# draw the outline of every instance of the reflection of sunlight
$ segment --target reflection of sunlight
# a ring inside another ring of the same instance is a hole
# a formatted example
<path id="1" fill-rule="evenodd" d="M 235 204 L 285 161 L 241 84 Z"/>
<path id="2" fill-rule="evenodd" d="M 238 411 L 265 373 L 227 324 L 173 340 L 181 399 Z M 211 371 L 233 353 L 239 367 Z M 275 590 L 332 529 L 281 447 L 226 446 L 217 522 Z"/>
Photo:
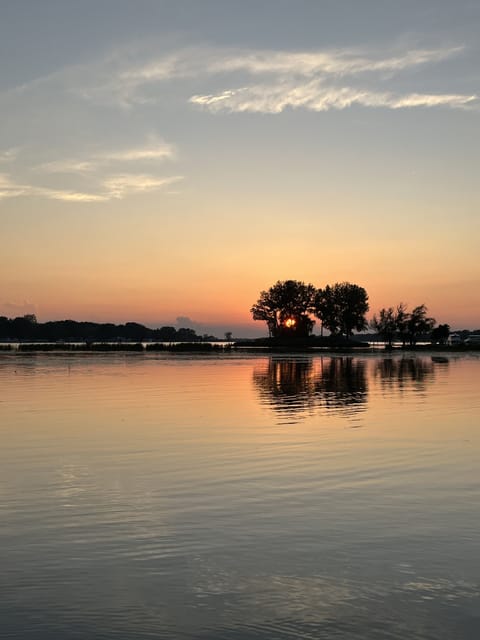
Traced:
<path id="1" fill-rule="evenodd" d="M 315 620 L 319 622 L 331 616 L 337 607 L 347 604 L 354 596 L 353 586 L 346 582 L 327 576 L 265 575 L 242 575 L 235 572 L 229 572 L 211 567 L 197 566 L 197 575 L 193 577 L 194 583 L 192 590 L 203 597 L 216 596 L 241 597 L 244 605 L 251 604 L 249 623 L 261 625 L 267 619 L 280 622 L 286 618 Z"/>
<path id="2" fill-rule="evenodd" d="M 446 578 L 442 578 L 431 580 L 419 577 L 418 581 L 407 582 L 402 586 L 402 590 L 406 592 L 415 592 L 424 600 L 438 599 L 441 598 L 449 601 L 467 598 L 477 598 L 480 594 L 480 586 L 464 581 L 453 581 Z"/>
<path id="3" fill-rule="evenodd" d="M 58 471 L 59 479 L 56 493 L 63 502 L 62 507 L 72 507 L 75 498 L 76 498 L 87 491 L 89 486 L 90 475 L 86 467 L 76 467 L 72 465 L 65 465 Z"/>
<path id="4" fill-rule="evenodd" d="M 463 581 L 456 581 L 444 578 L 430 580 L 419 577 L 418 581 L 399 583 L 391 582 L 384 576 L 376 580 L 352 580 L 347 577 L 323 575 L 249 575 L 216 567 L 198 558 L 192 567 L 192 590 L 197 597 L 203 600 L 225 600 L 242 603 L 242 610 L 249 610 L 248 625 L 249 630 L 256 628 L 259 633 L 264 633 L 267 619 L 269 632 L 275 634 L 270 637 L 280 637 L 285 629 L 285 624 L 299 625 L 308 624 L 331 624 L 332 637 L 337 636 L 337 632 L 353 612 L 363 611 L 367 620 L 375 613 L 376 622 L 385 630 L 385 637 L 404 637 L 399 635 L 387 633 L 395 618 L 391 612 L 400 610 L 406 615 L 412 615 L 414 602 L 433 600 L 443 610 L 458 599 L 473 603 L 479 594 L 479 585 Z M 226 614 L 229 626 L 234 623 L 242 627 L 244 619 L 232 620 L 233 611 L 231 607 Z M 364 638 L 371 637 L 367 621 L 364 634 L 360 632 L 358 636 Z M 379 599 L 388 606 L 378 607 Z"/>

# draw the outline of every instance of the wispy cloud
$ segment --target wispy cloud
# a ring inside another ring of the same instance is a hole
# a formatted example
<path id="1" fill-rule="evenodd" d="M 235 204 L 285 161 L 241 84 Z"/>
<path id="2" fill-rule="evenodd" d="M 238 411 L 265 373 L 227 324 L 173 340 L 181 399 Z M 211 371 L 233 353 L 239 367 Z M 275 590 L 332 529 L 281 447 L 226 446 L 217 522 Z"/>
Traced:
<path id="1" fill-rule="evenodd" d="M 133 53 L 129 50 L 117 51 L 104 59 L 58 71 L 14 90 L 23 96 L 29 89 L 38 90 L 45 84 L 54 91 L 81 98 L 90 103 L 130 108 L 148 103 L 157 103 L 170 99 L 184 101 L 185 93 L 189 104 L 204 107 L 211 111 L 229 110 L 234 112 L 247 111 L 278 113 L 288 106 L 324 111 L 330 108 L 342 108 L 354 104 L 398 109 L 406 107 L 440 106 L 463 107 L 477 99 L 472 90 L 464 95 L 451 91 L 448 86 L 433 93 L 428 86 L 428 76 L 416 74 L 412 93 L 404 89 L 399 94 L 395 79 L 399 74 L 420 70 L 468 53 L 464 46 L 450 46 L 399 48 L 344 48 L 300 51 L 244 49 L 197 46 L 159 53 L 140 47 Z M 138 161 L 171 158 L 175 150 L 164 143 L 152 144 L 147 148 L 131 149 L 58 163 L 48 163 L 45 168 L 51 171 L 93 171 L 101 164 L 116 161 Z M 169 81 L 176 84 L 171 92 L 164 89 Z M 419 82 L 423 77 L 425 86 L 419 92 Z M 194 81 L 196 89 L 195 95 L 189 89 Z"/>
<path id="2" fill-rule="evenodd" d="M 281 81 L 277 84 L 263 85 L 255 85 L 234 90 L 228 90 L 217 94 L 195 95 L 190 98 L 190 103 L 204 107 L 213 112 L 225 111 L 234 112 L 251 112 L 273 114 L 280 113 L 287 108 L 302 108 L 319 112 L 334 109 L 341 110 L 356 104 L 368 107 L 396 109 L 418 107 L 447 106 L 453 108 L 463 107 L 478 100 L 477 95 L 442 94 L 438 95 L 413 93 L 399 96 L 389 92 L 378 92 L 361 88 L 328 86 L 317 80 L 308 82 L 295 84 Z"/>
<path id="3" fill-rule="evenodd" d="M 88 192 L 65 189 L 58 189 L 35 185 L 15 183 L 7 174 L 0 174 L 0 200 L 24 196 L 31 196 L 43 197 L 48 199 L 74 203 L 98 203 L 113 200 L 123 199 L 133 194 L 158 191 L 182 180 L 183 176 L 156 177 L 151 175 L 125 174 L 110 177 L 102 182 L 98 192 Z"/>
<path id="4" fill-rule="evenodd" d="M 127 161 L 127 162 L 143 160 L 156 160 L 169 159 L 173 157 L 174 153 L 173 146 L 166 144 L 162 144 L 141 148 L 136 148 L 128 149 L 123 151 L 113 152 L 99 156 L 99 160 L 110 161 Z"/>
<path id="5" fill-rule="evenodd" d="M 204 47 L 185 49 L 139 64 L 116 74 L 111 80 L 111 85 L 120 84 L 131 89 L 142 84 L 167 81 L 173 79 L 243 72 L 254 75 L 271 74 L 310 76 L 323 75 L 343 76 L 382 71 L 392 71 L 397 72 L 416 66 L 440 62 L 462 52 L 464 48 L 460 46 L 429 49 L 416 49 L 396 54 L 381 52 L 368 52 L 357 49 L 340 49 L 308 51 L 244 50 L 225 49 Z"/>
<path id="6" fill-rule="evenodd" d="M 9 198 L 13 198 L 23 196 L 40 196 L 55 200 L 60 200 L 72 202 L 101 202 L 109 199 L 108 194 L 101 194 L 87 193 L 69 190 L 55 189 L 40 186 L 25 184 L 20 184 L 11 179 L 9 175 L 5 174 L 0 174 L 0 200 Z"/>
<path id="7" fill-rule="evenodd" d="M 184 178 L 180 175 L 171 176 L 159 175 L 150 171 L 157 167 L 158 162 L 174 158 L 176 154 L 173 146 L 153 137 L 146 144 L 111 150 L 100 151 L 75 158 L 59 158 L 29 167 L 27 158 L 23 159 L 23 180 L 13 176 L 13 172 L 0 174 L 0 200 L 22 196 L 39 197 L 67 202 L 88 203 L 98 203 L 125 198 L 133 194 L 160 190 Z M 63 188 L 64 177 L 59 178 L 57 174 L 68 174 L 69 188 Z M 72 180 L 83 187 L 84 188 L 71 188 Z M 146 168 L 150 169 L 147 174 Z"/>
<path id="8" fill-rule="evenodd" d="M 210 68 L 210 72 L 243 72 L 247 74 L 246 81 L 241 86 L 213 92 L 193 95 L 189 100 L 191 104 L 202 107 L 214 113 L 224 111 L 235 113 L 248 112 L 279 114 L 287 108 L 301 108 L 319 112 L 335 109 L 340 110 L 357 104 L 366 107 L 394 109 L 444 106 L 452 108 L 464 108 L 478 102 L 477 94 L 437 93 L 398 93 L 385 87 L 385 82 L 402 71 L 416 68 L 421 65 L 438 63 L 461 53 L 464 47 L 449 47 L 432 49 L 415 49 L 396 55 L 375 55 L 353 50 L 344 50 L 309 52 L 255 52 L 234 56 L 226 56 L 216 61 Z M 264 82 L 258 81 L 259 75 Z"/>
<path id="9" fill-rule="evenodd" d="M 17 184 L 12 180 L 8 174 L 0 174 L 0 200 L 10 198 L 26 195 L 28 192 L 29 187 L 24 185 Z"/>
<path id="10" fill-rule="evenodd" d="M 360 103 L 369 106 L 382 106 L 390 108 L 402 108 L 405 98 L 410 106 L 443 105 L 458 107 L 472 100 L 472 96 L 441 94 L 436 99 L 428 92 L 414 105 L 409 94 L 396 98 L 394 92 L 382 90 L 385 81 L 404 71 L 413 70 L 422 66 L 436 64 L 459 55 L 465 50 L 462 46 L 427 48 L 417 48 L 401 52 L 346 49 L 307 51 L 241 50 L 204 48 L 186 49 L 144 62 L 113 75 L 107 86 L 100 87 L 98 91 L 116 93 L 122 105 L 131 105 L 160 99 L 160 93 L 155 97 L 154 87 L 180 78 L 187 82 L 190 78 L 217 85 L 217 90 L 193 95 L 189 100 L 191 104 L 204 106 L 213 111 L 260 111 L 266 113 L 277 113 L 284 110 L 280 103 L 322 111 L 328 108 L 344 108 L 350 104 Z M 228 89 L 218 91 L 218 83 L 227 81 L 231 84 Z M 368 88 L 359 88 L 355 85 L 363 79 Z M 230 87 L 240 79 L 241 85 Z M 242 94 L 248 99 L 240 100 Z"/>
<path id="11" fill-rule="evenodd" d="M 75 158 L 59 159 L 43 163 L 37 166 L 35 169 L 51 173 L 78 173 L 82 174 L 94 171 L 102 167 L 105 168 L 113 164 L 143 162 L 160 161 L 174 158 L 175 154 L 175 148 L 170 144 L 158 141 L 142 146 L 123 149 L 98 152 L 83 158 Z"/>
<path id="12" fill-rule="evenodd" d="M 54 200 L 58 200 L 68 202 L 86 203 L 99 202 L 104 202 L 110 199 L 107 194 L 98 194 L 81 192 L 68 190 L 52 189 L 41 187 L 30 187 L 28 195 L 33 195 L 42 196 Z"/>
<path id="13" fill-rule="evenodd" d="M 34 168 L 38 171 L 41 171 L 49 173 L 73 173 L 82 174 L 90 172 L 96 169 L 98 166 L 96 162 L 88 160 L 80 160 L 70 159 L 61 159 L 44 162 Z"/>
<path id="14" fill-rule="evenodd" d="M 104 186 L 109 198 L 121 199 L 130 194 L 152 191 L 156 191 L 179 181 L 183 179 L 183 176 L 157 177 L 149 175 L 128 174 L 124 174 L 111 177 L 104 181 Z"/>
<path id="15" fill-rule="evenodd" d="M 240 71 L 246 71 L 254 75 L 265 74 L 300 75 L 305 76 L 326 75 L 343 76 L 382 71 L 399 71 L 421 65 L 439 62 L 455 55 L 462 51 L 464 47 L 453 47 L 442 49 L 418 49 L 397 55 L 369 55 L 364 52 L 349 49 L 328 51 L 304 52 L 262 51 L 248 52 L 235 56 L 226 56 L 210 64 L 209 71 L 213 73 Z"/>

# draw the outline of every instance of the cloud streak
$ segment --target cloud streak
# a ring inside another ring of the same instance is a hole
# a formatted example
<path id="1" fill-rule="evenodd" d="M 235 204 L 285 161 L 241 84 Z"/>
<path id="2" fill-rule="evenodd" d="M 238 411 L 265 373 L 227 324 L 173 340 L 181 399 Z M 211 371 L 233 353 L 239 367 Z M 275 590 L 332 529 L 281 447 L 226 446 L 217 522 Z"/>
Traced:
<path id="1" fill-rule="evenodd" d="M 476 95 L 438 94 L 422 94 L 414 93 L 402 95 L 359 88 L 329 86 L 317 80 L 308 82 L 295 84 L 286 82 L 267 85 L 256 85 L 221 92 L 217 94 L 195 95 L 189 99 L 192 104 L 203 107 L 214 113 L 224 111 L 235 113 L 247 112 L 271 114 L 279 114 L 287 108 L 303 108 L 313 111 L 321 112 L 333 109 L 341 110 L 357 104 L 366 107 L 396 109 L 419 107 L 430 107 L 445 106 L 453 108 L 464 107 L 479 100 Z"/>
<path id="2" fill-rule="evenodd" d="M 163 82 L 174 79 L 244 72 L 252 75 L 275 74 L 311 77 L 318 75 L 341 77 L 383 71 L 398 72 L 421 65 L 441 62 L 462 52 L 464 48 L 460 46 L 434 49 L 416 49 L 395 55 L 373 54 L 354 49 L 342 49 L 296 52 L 268 50 L 239 50 L 203 48 L 182 50 L 174 54 L 169 54 L 133 67 L 118 74 L 113 78 L 112 84 L 122 84 L 126 88 L 154 82 Z"/>
<path id="3" fill-rule="evenodd" d="M 307 52 L 258 51 L 236 56 L 228 56 L 209 65 L 209 71 L 213 73 L 244 71 L 254 75 L 265 74 L 272 74 L 310 76 L 323 75 L 344 76 L 362 74 L 371 72 L 390 71 L 398 72 L 413 67 L 430 63 L 437 63 L 453 56 L 462 51 L 462 46 L 443 49 L 423 49 L 413 50 L 400 55 L 383 57 L 368 55 L 359 51 L 351 50 L 342 50 Z"/>
<path id="4" fill-rule="evenodd" d="M 63 189 L 57 189 L 41 186 L 16 183 L 6 174 L 0 174 L 0 201 L 9 198 L 38 196 L 53 200 L 75 203 L 96 203 L 107 202 L 111 200 L 120 200 L 134 194 L 151 192 L 163 190 L 167 187 L 182 180 L 184 176 L 177 176 L 159 177 L 150 175 L 124 174 L 110 177 L 103 181 L 97 193 Z"/>
<path id="5" fill-rule="evenodd" d="M 438 93 L 422 92 L 400 93 L 384 89 L 385 80 L 405 70 L 413 69 L 421 65 L 438 63 L 457 55 L 463 51 L 462 47 L 415 49 L 401 54 L 376 56 L 353 50 L 344 50 L 296 53 L 286 52 L 253 52 L 244 55 L 228 56 L 218 60 L 209 68 L 211 72 L 222 73 L 229 72 L 233 74 L 240 72 L 247 74 L 247 82 L 238 87 L 209 93 L 191 95 L 190 104 L 206 109 L 211 112 L 279 114 L 288 108 L 297 109 L 301 108 L 318 112 L 345 109 L 354 105 L 372 108 L 402 109 L 406 108 L 433 107 L 465 108 L 478 102 L 477 94 Z M 259 75 L 264 81 L 258 82 Z M 357 86 L 359 81 L 365 86 Z M 248 81 L 255 78 L 255 82 Z"/>
<path id="6" fill-rule="evenodd" d="M 429 106 L 459 108 L 472 104 L 478 97 L 472 92 L 461 94 L 447 90 L 436 92 L 425 89 L 418 92 L 418 74 L 414 92 L 399 93 L 391 83 L 397 75 L 450 60 L 466 52 L 464 46 L 418 47 L 405 50 L 348 48 L 301 51 L 243 49 L 197 46 L 156 54 L 140 47 L 133 55 L 130 50 L 113 53 L 106 59 L 56 72 L 13 91 L 24 95 L 29 89 L 38 90 L 43 84 L 91 103 L 127 108 L 177 99 L 186 92 L 188 104 L 212 111 L 279 113 L 287 106 L 318 111 L 343 108 L 356 104 L 394 109 Z M 53 172 L 89 172 L 104 164 L 117 161 L 145 161 L 171 158 L 175 151 L 164 142 L 147 148 L 131 149 L 63 163 L 49 163 L 43 168 Z M 205 90 L 188 92 L 193 80 Z M 164 91 L 169 82 L 175 82 L 175 91 Z"/>
<path id="7" fill-rule="evenodd" d="M 183 179 L 183 176 L 157 177 L 149 175 L 127 174 L 112 176 L 103 183 L 109 198 L 122 199 L 128 195 L 133 194 L 159 190 Z"/>
<path id="8" fill-rule="evenodd" d="M 103 168 L 121 163 L 133 163 L 159 161 L 173 159 L 175 155 L 175 151 L 172 145 L 162 142 L 156 142 L 151 144 L 139 147 L 134 147 L 121 150 L 112 151 L 97 153 L 92 155 L 87 158 L 70 158 L 51 161 L 43 163 L 35 168 L 41 171 L 51 173 L 76 173 L 85 174 Z"/>
<path id="9" fill-rule="evenodd" d="M 11 180 L 9 174 L 0 174 L 0 200 L 17 197 L 23 195 L 27 195 L 29 187 L 24 185 L 17 184 Z"/>
<path id="10" fill-rule="evenodd" d="M 109 200 L 108 194 L 103 194 L 86 193 L 78 191 L 55 189 L 51 189 L 45 187 L 18 183 L 12 180 L 8 174 L 0 174 L 0 200 L 25 196 L 39 196 L 54 200 L 61 200 L 71 202 L 97 202 Z"/>
<path id="11" fill-rule="evenodd" d="M 342 109 L 354 104 L 395 109 L 407 107 L 436 106 L 462 107 L 476 99 L 476 95 L 460 95 L 447 92 L 436 95 L 429 92 L 398 95 L 390 90 L 384 90 L 384 83 L 399 73 L 427 65 L 438 64 L 461 54 L 465 48 L 461 46 L 425 49 L 417 48 L 400 52 L 374 52 L 357 49 L 344 49 L 309 51 L 241 50 L 201 48 L 180 50 L 129 68 L 113 77 L 108 89 L 117 94 L 123 105 L 156 101 L 153 88 L 171 80 L 194 78 L 217 85 L 216 90 L 192 95 L 189 100 L 190 104 L 206 107 L 209 111 L 280 113 L 287 106 L 323 111 L 333 108 Z M 226 80 L 238 86 L 218 91 L 218 83 Z M 367 87 L 356 87 L 359 80 L 363 80 Z"/>
<path id="12" fill-rule="evenodd" d="M 30 168 L 29 174 L 36 178 L 41 174 L 47 174 L 49 183 L 60 182 L 56 174 L 70 174 L 75 178 L 81 178 L 83 183 L 89 185 L 88 189 L 65 188 L 43 184 L 39 185 L 27 180 L 14 179 L 9 173 L 0 173 L 0 200 L 25 196 L 33 196 L 73 203 L 98 203 L 123 199 L 131 195 L 162 190 L 166 187 L 183 179 L 183 176 L 171 176 L 157 175 L 144 171 L 167 159 L 172 159 L 175 155 L 174 147 L 162 141 L 153 139 L 148 144 L 120 149 L 98 152 L 87 157 L 56 159 Z M 17 148 L 2 153 L 8 159 L 17 157 Z M 43 175 L 43 181 L 48 179 Z"/>

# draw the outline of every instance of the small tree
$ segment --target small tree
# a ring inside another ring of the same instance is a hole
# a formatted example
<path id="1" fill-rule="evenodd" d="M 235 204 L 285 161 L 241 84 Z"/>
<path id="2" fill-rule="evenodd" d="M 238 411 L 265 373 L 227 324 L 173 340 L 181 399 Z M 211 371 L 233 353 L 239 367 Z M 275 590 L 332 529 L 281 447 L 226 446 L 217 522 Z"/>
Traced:
<path id="1" fill-rule="evenodd" d="M 191 329 L 192 328 L 180 327 L 176 333 L 176 340 L 180 342 L 196 342 L 201 340 L 201 337 L 196 334 L 195 330 Z"/>
<path id="2" fill-rule="evenodd" d="M 154 335 L 156 339 L 161 341 L 168 342 L 174 342 L 177 337 L 177 332 L 174 326 L 163 326 L 160 328 L 156 329 Z"/>
<path id="3" fill-rule="evenodd" d="M 396 307 L 395 314 L 396 330 L 399 337 L 404 347 L 406 343 L 408 336 L 408 326 L 410 318 L 410 314 L 408 313 L 406 304 L 402 302 Z"/>
<path id="4" fill-rule="evenodd" d="M 431 335 L 431 339 L 434 344 L 440 343 L 438 344 L 444 345 L 447 341 L 450 334 L 450 326 L 447 324 L 440 324 L 432 330 Z"/>
<path id="5" fill-rule="evenodd" d="M 355 331 L 363 331 L 368 325 L 365 315 L 369 309 L 367 292 L 363 287 L 343 281 L 332 286 L 328 285 L 323 289 L 318 290 L 315 300 L 315 315 L 321 319 L 323 326 L 327 328 L 332 335 L 343 335 L 348 339 Z"/>
<path id="6" fill-rule="evenodd" d="M 393 307 L 379 309 L 378 317 L 375 313 L 369 325 L 382 337 L 385 342 L 387 347 L 391 349 L 392 344 L 397 332 L 397 320 L 396 313 Z"/>
<path id="7" fill-rule="evenodd" d="M 402 341 L 404 347 L 408 340 L 411 347 L 415 345 L 419 335 L 430 333 L 435 323 L 434 319 L 426 316 L 427 308 L 424 304 L 415 307 L 410 314 L 405 304 L 401 302 L 394 310 L 393 307 L 380 309 L 378 316 L 374 315 L 369 325 L 380 334 L 390 348 L 394 339 L 398 336 Z"/>
<path id="8" fill-rule="evenodd" d="M 427 316 L 427 307 L 423 304 L 414 308 L 410 314 L 407 324 L 407 332 L 410 345 L 413 346 L 416 344 L 419 335 L 430 333 L 435 323 L 435 319 Z"/>
<path id="9" fill-rule="evenodd" d="M 316 290 L 313 285 L 294 280 L 279 281 L 267 291 L 262 291 L 258 300 L 250 309 L 254 320 L 260 320 L 266 322 L 271 337 L 306 337 L 311 333 L 314 323 L 309 314 L 313 308 Z"/>

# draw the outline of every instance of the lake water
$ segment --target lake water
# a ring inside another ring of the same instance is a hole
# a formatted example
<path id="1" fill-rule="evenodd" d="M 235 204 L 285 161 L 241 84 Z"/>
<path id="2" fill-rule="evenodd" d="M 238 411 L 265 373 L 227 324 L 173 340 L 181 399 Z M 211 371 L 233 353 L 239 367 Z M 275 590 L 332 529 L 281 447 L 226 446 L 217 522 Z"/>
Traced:
<path id="1" fill-rule="evenodd" d="M 344 638 L 348 639 L 480 639 L 480 358 L 473 356 L 440 358 L 426 354 L 421 357 L 284 357 L 268 356 L 174 357 L 162 354 L 4 354 L 0 354 L 0 637 L 27 640 L 194 638 L 236 640 Z"/>

